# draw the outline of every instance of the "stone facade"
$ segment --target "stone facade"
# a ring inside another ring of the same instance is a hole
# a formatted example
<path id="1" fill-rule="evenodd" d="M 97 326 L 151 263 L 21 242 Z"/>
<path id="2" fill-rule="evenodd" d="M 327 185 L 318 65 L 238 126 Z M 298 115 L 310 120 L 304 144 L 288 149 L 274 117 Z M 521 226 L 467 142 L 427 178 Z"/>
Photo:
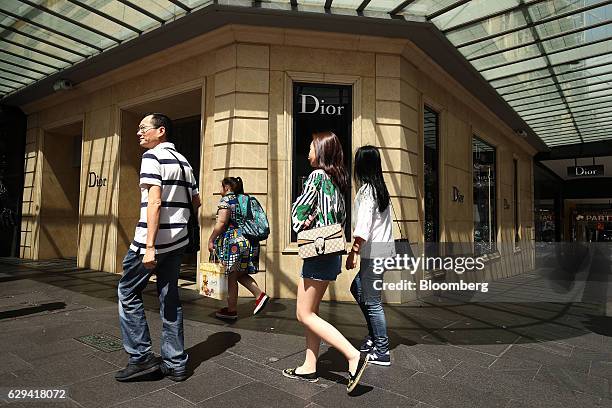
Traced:
<path id="1" fill-rule="evenodd" d="M 220 179 L 229 174 L 243 177 L 247 192 L 256 195 L 268 213 L 272 234 L 262 247 L 261 272 L 255 278 L 272 297 L 295 298 L 300 265 L 296 244 L 290 242 L 290 220 L 292 145 L 292 81 L 351 85 L 353 90 L 352 152 L 365 143 L 380 147 L 385 175 L 402 230 L 413 243 L 423 242 L 423 111 L 425 104 L 440 113 L 440 240 L 471 243 L 473 238 L 471 135 L 476 135 L 497 148 L 497 240 L 502 243 L 513 243 L 513 160 L 518 160 L 521 241 L 517 249 L 500 252 L 478 276 L 465 276 L 470 280 L 482 280 L 521 273 L 530 269 L 533 261 L 533 219 L 532 148 L 420 50 L 406 40 L 234 25 L 222 28 L 83 83 L 72 90 L 58 93 L 23 107 L 28 119 L 21 257 L 35 259 L 76 255 L 79 266 L 120 273 L 122 258 L 130 242 L 137 216 L 139 149 L 135 132 L 142 110 L 164 100 L 172 117 L 172 109 L 192 110 L 202 118 L 200 162 L 201 219 L 203 248 L 213 225 Z M 79 201 L 69 200 L 70 192 L 52 187 L 56 169 L 48 160 L 62 154 L 60 133 L 82 137 Z M 352 300 L 348 289 L 354 273 L 343 272 L 325 295 L 328 299 Z M 62 217 L 77 204 L 78 224 L 70 226 Z M 418 293 L 387 294 L 387 301 L 403 302 Z M 466 194 L 464 204 L 451 201 L 453 185 Z M 105 181 L 101 186 L 89 187 L 88 178 L 91 172 Z M 72 245 L 78 240 L 74 254 L 51 249 Z M 65 232 L 48 232 L 49 225 L 65 225 Z"/>

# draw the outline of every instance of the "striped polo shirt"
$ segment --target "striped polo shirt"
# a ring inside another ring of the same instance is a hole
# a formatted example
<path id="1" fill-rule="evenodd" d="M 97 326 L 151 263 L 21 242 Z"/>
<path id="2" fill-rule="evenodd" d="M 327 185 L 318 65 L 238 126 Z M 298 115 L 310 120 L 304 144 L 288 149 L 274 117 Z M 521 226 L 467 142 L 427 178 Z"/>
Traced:
<path id="1" fill-rule="evenodd" d="M 141 163 L 140 176 L 141 199 L 140 208 L 140 217 L 135 232 L 134 239 L 130 246 L 131 250 L 143 254 L 146 248 L 147 230 L 147 220 L 148 186 L 162 186 L 162 202 L 160 213 L 159 228 L 155 243 L 156 253 L 165 253 L 188 245 L 187 224 L 190 214 L 189 208 L 192 196 L 197 195 L 198 191 L 192 168 L 183 155 L 177 152 L 173 143 L 163 142 L 143 154 Z M 182 175 L 181 168 L 176 158 L 178 158 L 183 166 L 185 171 L 186 181 Z M 188 196 L 184 186 L 188 186 L 189 194 Z"/>

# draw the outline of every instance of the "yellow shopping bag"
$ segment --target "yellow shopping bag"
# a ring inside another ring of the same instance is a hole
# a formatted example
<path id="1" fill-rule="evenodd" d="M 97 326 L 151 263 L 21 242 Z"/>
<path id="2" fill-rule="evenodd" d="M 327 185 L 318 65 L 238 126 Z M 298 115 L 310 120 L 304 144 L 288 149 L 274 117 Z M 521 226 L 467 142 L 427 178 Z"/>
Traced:
<path id="1" fill-rule="evenodd" d="M 208 297 L 220 300 L 225 300 L 227 296 L 227 276 L 225 273 L 225 266 L 213 259 L 212 261 L 200 263 L 197 280 L 199 289 L 199 294 Z"/>

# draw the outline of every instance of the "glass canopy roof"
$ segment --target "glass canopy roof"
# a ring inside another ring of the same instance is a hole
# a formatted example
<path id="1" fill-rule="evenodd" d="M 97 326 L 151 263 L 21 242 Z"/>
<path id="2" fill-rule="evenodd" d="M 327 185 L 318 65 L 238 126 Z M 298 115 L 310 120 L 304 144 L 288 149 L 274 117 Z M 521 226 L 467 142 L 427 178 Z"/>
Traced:
<path id="1" fill-rule="evenodd" d="M 329 12 L 414 21 L 416 16 L 435 25 L 548 146 L 590 142 L 612 138 L 607 126 L 612 124 L 612 0 L 279 0 L 265 1 L 223 0 L 224 5 L 247 7 L 271 7 L 287 4 L 293 11 Z M 48 76 L 211 4 L 221 4 L 217 0 L 6 0 L 0 3 L 0 98 L 11 94 Z"/>

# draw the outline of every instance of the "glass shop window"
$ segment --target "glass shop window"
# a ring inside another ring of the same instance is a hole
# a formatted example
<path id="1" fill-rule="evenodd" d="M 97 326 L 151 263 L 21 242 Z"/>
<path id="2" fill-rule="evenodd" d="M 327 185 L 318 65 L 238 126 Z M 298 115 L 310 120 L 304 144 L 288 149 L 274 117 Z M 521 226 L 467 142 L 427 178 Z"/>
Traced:
<path id="1" fill-rule="evenodd" d="M 483 254 L 492 253 L 497 251 L 496 242 L 497 227 L 496 216 L 496 152 L 495 147 L 474 136 L 472 142 L 473 164 L 473 205 L 474 227 L 474 243 L 476 254 Z"/>

